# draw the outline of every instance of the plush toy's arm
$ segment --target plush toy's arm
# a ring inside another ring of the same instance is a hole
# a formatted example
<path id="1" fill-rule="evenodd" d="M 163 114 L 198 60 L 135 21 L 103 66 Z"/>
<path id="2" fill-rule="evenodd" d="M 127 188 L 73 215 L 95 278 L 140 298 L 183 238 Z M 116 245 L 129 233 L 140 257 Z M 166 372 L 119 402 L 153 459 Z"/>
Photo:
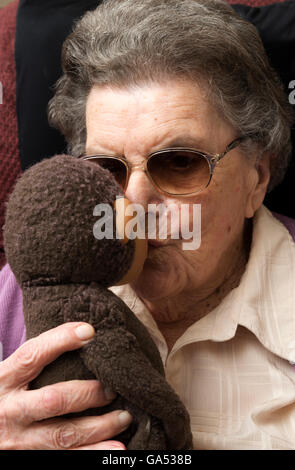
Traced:
<path id="1" fill-rule="evenodd" d="M 124 398 L 149 414 L 161 420 L 164 426 L 169 443 L 169 447 L 176 450 L 187 448 L 189 421 L 188 413 L 178 397 L 161 374 L 156 370 L 143 352 L 138 338 L 127 329 L 126 310 L 122 313 L 121 301 L 109 291 L 104 290 L 97 296 L 90 296 L 88 308 L 86 303 L 80 313 L 74 311 L 74 302 L 66 315 L 65 321 L 88 321 L 93 325 L 96 331 L 94 339 L 80 350 L 80 354 L 86 366 L 97 378 Z M 134 315 L 124 303 L 124 309 L 128 309 L 129 315 Z M 114 296 L 118 302 L 114 301 Z"/>

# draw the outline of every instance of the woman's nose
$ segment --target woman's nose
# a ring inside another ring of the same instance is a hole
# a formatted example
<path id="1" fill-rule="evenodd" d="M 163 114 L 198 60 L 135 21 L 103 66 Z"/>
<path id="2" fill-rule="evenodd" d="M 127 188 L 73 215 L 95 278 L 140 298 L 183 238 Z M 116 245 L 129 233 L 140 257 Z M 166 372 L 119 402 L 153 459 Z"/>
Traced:
<path id="1" fill-rule="evenodd" d="M 157 192 L 150 180 L 144 169 L 143 169 L 138 165 L 137 167 L 132 169 L 127 186 L 125 193 L 126 196 L 131 202 L 136 203 L 143 205 L 145 210 L 147 210 L 147 205 L 153 202 L 161 200 L 161 194 Z"/>

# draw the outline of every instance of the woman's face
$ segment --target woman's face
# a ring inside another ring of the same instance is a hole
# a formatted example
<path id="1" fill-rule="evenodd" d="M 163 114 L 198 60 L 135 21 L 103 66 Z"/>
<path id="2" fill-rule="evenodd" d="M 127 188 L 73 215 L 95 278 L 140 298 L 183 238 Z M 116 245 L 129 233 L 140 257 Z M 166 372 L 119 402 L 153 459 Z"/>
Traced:
<path id="1" fill-rule="evenodd" d="M 183 250 L 183 240 L 167 238 L 157 246 L 149 244 L 148 256 L 139 279 L 134 283 L 134 287 L 139 295 L 150 301 L 176 295 L 181 292 L 199 289 L 209 293 L 211 288 L 227 276 L 241 248 L 245 218 L 251 217 L 262 202 L 265 190 L 264 185 L 260 185 L 261 176 L 255 165 L 256 157 L 245 158 L 238 147 L 227 154 L 216 167 L 210 185 L 200 193 L 191 197 L 174 197 L 158 192 L 142 169 L 134 169 L 131 174 L 125 195 L 133 202 L 141 204 L 147 212 L 149 204 L 164 204 L 167 208 L 172 204 L 190 204 L 190 228 L 193 224 L 193 204 L 201 204 L 201 242 L 199 248 L 194 250 Z M 87 131 L 86 154 L 124 155 L 131 164 L 141 164 L 150 153 L 165 148 L 179 146 L 199 149 L 211 154 L 221 153 L 232 140 L 239 137 L 229 125 L 221 119 L 208 103 L 201 88 L 189 81 L 172 81 L 163 85 L 155 84 L 134 88 L 118 88 L 94 86 L 88 97 L 86 111 L 86 123 Z M 263 180 L 267 179 L 266 169 Z"/>

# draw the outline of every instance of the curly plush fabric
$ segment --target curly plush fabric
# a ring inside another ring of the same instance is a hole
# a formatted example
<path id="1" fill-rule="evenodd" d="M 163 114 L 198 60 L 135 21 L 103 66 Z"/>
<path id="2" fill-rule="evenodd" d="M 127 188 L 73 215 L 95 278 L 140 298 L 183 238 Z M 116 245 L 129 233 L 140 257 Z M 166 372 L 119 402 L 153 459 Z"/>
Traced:
<path id="1" fill-rule="evenodd" d="M 23 290 L 23 306 L 27 338 L 34 337 L 65 322 L 82 321 L 92 324 L 96 333 L 94 339 L 80 350 L 66 353 L 47 366 L 31 384 L 31 388 L 39 388 L 46 385 L 67 380 L 97 378 L 117 393 L 119 398 L 106 408 L 92 409 L 86 414 L 100 414 L 115 409 L 128 409 L 134 418 L 133 424 L 119 439 L 124 442 L 128 449 L 140 450 L 183 450 L 192 448 L 192 437 L 188 412 L 175 393 L 165 380 L 164 370 L 158 349 L 146 329 L 124 302 L 107 289 L 121 280 L 129 270 L 133 262 L 135 251 L 135 240 L 128 240 L 126 244 L 116 237 L 115 215 L 112 210 L 108 219 L 102 219 L 112 223 L 112 237 L 95 238 L 93 230 L 100 214 L 93 210 L 100 204 L 112 206 L 117 196 L 122 197 L 122 190 L 110 173 L 98 165 L 66 155 L 59 155 L 42 161 L 25 171 L 17 183 L 8 203 L 4 231 L 5 252 L 10 266 Z"/>
<path id="2" fill-rule="evenodd" d="M 5 262 L 2 227 L 4 223 L 5 209 L 5 204 L 17 177 L 21 172 L 19 156 L 17 129 L 16 102 L 16 75 L 14 57 L 14 52 L 16 21 L 16 16 L 18 5 L 18 1 L 10 4 L 0 10 L 0 81 L 2 85 L 2 104 L 0 104 L 0 270 Z"/>

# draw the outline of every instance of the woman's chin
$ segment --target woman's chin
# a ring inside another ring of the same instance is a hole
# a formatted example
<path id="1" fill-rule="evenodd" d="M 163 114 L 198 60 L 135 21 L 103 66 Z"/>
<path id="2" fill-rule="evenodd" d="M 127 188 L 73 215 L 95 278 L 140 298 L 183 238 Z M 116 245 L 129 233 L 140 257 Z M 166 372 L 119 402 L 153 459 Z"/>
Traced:
<path id="1" fill-rule="evenodd" d="M 174 294 L 178 286 L 179 276 L 177 276 L 177 270 L 175 264 L 175 258 L 172 254 L 173 248 L 167 246 L 159 248 L 149 247 L 149 252 L 142 271 L 138 278 L 131 284 L 138 296 L 150 301 L 170 296 Z"/>

